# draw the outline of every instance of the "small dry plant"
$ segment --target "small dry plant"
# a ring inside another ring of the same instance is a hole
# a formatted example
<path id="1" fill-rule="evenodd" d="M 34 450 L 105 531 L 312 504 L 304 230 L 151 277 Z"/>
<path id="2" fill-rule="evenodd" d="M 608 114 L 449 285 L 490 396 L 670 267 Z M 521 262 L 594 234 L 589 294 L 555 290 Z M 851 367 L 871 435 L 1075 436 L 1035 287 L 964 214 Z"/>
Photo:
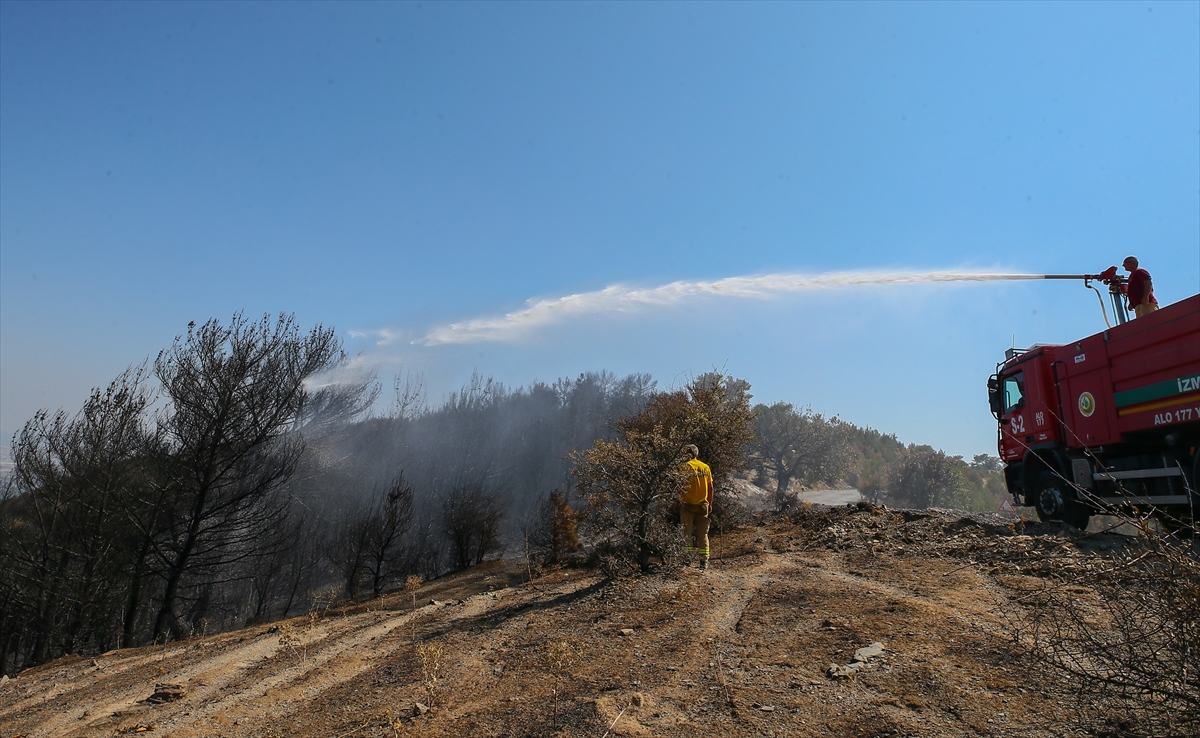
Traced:
<path id="1" fill-rule="evenodd" d="M 718 685 L 728 707 L 736 709 L 736 704 L 724 674 L 724 667 L 722 650 L 719 642 L 713 642 L 713 648 L 715 657 L 715 661 L 718 668 L 717 676 L 718 678 Z"/>
<path id="2" fill-rule="evenodd" d="M 283 623 L 278 626 L 278 642 L 281 649 L 288 649 L 293 655 L 298 654 L 303 658 L 306 654 L 306 647 L 303 640 L 295 627 L 287 623 Z"/>
<path id="3" fill-rule="evenodd" d="M 434 641 L 417 644 L 416 650 L 421 663 L 422 679 L 426 692 L 428 706 L 433 707 L 435 703 L 445 655 L 445 646 L 440 642 Z"/>
<path id="4" fill-rule="evenodd" d="M 1103 736 L 1200 736 L 1200 532 L 1194 523 L 1186 522 L 1172 535 L 1147 517 L 1122 516 L 1139 531 L 1135 542 L 1109 560 L 1101 560 L 1076 577 L 1034 591 L 1016 600 L 1023 608 L 1013 616 L 1014 638 L 1028 649 L 1035 666 L 1048 675 L 1057 677 L 1075 711 L 1079 725 L 1092 734 Z M 1095 598 L 1086 598 L 1080 584 L 1095 592 Z"/>
<path id="5" fill-rule="evenodd" d="M 553 679 L 552 696 L 553 707 L 552 720 L 552 727 L 557 728 L 557 715 L 560 692 L 559 685 L 565 673 L 571 668 L 577 666 L 582 662 L 583 652 L 582 646 L 572 639 L 565 639 L 547 643 L 542 654 L 542 662 L 550 670 Z"/>
<path id="6" fill-rule="evenodd" d="M 409 618 L 411 627 L 412 640 L 414 644 L 416 643 L 415 630 L 416 606 L 416 594 L 422 585 L 423 581 L 422 576 L 415 574 L 411 574 L 405 579 L 404 591 L 410 593 L 412 604 L 412 611 Z"/>
<path id="7" fill-rule="evenodd" d="M 335 585 L 328 585 L 312 592 L 309 596 L 313 611 L 321 611 L 322 615 L 328 612 L 328 611 L 338 599 L 340 592 L 340 588 Z"/>
<path id="8" fill-rule="evenodd" d="M 392 730 L 395 736 L 400 737 L 403 727 L 403 715 L 395 715 L 389 710 L 385 712 L 385 720 L 388 728 Z"/>

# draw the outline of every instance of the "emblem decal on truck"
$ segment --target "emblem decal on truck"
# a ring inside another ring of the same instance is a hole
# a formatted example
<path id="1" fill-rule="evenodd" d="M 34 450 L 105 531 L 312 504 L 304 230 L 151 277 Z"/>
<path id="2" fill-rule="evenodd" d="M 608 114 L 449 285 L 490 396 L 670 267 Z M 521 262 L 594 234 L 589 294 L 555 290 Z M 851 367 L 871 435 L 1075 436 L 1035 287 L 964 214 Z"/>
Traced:
<path id="1" fill-rule="evenodd" d="M 1085 417 L 1091 417 L 1096 409 L 1095 397 L 1088 391 L 1081 393 L 1078 399 L 1078 407 L 1081 414 Z"/>

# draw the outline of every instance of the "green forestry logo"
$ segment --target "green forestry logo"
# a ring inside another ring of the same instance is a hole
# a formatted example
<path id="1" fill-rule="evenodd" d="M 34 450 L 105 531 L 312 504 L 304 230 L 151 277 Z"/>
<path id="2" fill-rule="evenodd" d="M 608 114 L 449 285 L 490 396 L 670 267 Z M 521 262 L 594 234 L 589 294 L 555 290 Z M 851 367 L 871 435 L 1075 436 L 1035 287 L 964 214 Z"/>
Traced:
<path id="1" fill-rule="evenodd" d="M 1095 411 L 1096 405 L 1094 396 L 1089 392 L 1084 391 L 1079 397 L 1078 402 L 1078 407 L 1081 414 L 1085 417 L 1091 417 Z"/>

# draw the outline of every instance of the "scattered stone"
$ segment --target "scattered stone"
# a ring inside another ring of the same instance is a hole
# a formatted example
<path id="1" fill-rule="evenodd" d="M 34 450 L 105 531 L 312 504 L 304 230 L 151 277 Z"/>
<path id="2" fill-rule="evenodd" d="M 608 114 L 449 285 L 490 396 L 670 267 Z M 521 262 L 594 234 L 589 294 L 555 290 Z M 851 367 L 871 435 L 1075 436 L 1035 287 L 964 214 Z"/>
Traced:
<path id="1" fill-rule="evenodd" d="M 4 675 L 0 676 L 0 685 L 7 683 L 10 679 L 7 675 Z"/>
<path id="2" fill-rule="evenodd" d="M 635 693 L 631 699 L 631 704 L 635 707 L 639 707 L 643 706 L 644 702 L 644 696 L 640 693 Z"/>
<path id="3" fill-rule="evenodd" d="M 429 712 L 431 708 L 421 703 L 415 703 L 413 710 L 413 716 L 418 717 L 423 715 Z"/>
<path id="4" fill-rule="evenodd" d="M 773 712 L 776 708 L 771 705 L 757 705 L 757 709 L 764 712 Z"/>
<path id="5" fill-rule="evenodd" d="M 620 636 L 631 636 L 635 633 L 634 629 L 630 628 L 624 628 L 619 630 Z"/>
<path id="6" fill-rule="evenodd" d="M 861 662 L 856 662 L 843 666 L 831 663 L 827 670 L 827 674 L 830 678 L 837 679 L 847 678 L 855 675 L 861 666 Z"/>
<path id="7" fill-rule="evenodd" d="M 146 701 L 155 704 L 159 704 L 181 700 L 187 695 L 183 685 L 172 683 L 160 683 L 155 685 L 155 691 Z"/>
<path id="8" fill-rule="evenodd" d="M 429 604 L 435 607 L 442 607 L 447 603 L 434 599 L 429 600 Z"/>
<path id="9" fill-rule="evenodd" d="M 850 677 L 867 666 L 871 659 L 877 658 L 883 654 L 886 649 L 882 643 L 876 641 L 868 646 L 856 650 L 851 663 L 845 665 L 831 664 L 826 672 L 827 676 L 834 679 L 841 679 Z"/>
<path id="10" fill-rule="evenodd" d="M 266 634 L 273 634 L 278 633 L 280 629 L 278 625 L 274 625 L 267 629 Z"/>
<path id="11" fill-rule="evenodd" d="M 856 650 L 853 659 L 854 662 L 866 662 L 870 659 L 882 655 L 885 649 L 882 643 L 878 642 L 874 642 L 868 646 Z"/>

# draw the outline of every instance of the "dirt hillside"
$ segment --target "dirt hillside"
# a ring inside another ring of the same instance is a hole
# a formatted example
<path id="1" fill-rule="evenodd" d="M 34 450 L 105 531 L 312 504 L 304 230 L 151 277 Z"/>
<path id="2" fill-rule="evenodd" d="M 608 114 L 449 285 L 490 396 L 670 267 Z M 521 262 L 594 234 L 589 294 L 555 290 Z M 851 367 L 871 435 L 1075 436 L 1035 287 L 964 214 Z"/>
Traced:
<path id="1" fill-rule="evenodd" d="M 276 736 L 369 737 L 401 736 L 720 736 L 1071 736 L 1068 711 L 1050 683 L 1028 677 L 1010 637 L 1009 616 L 1023 592 L 1040 587 L 1068 561 L 1101 560 L 1125 544 L 1112 533 L 1080 536 L 1051 525 L 1015 524 L 936 511 L 900 512 L 868 507 L 815 508 L 714 538 L 714 559 L 708 571 L 691 568 L 611 583 L 588 571 L 556 571 L 529 582 L 517 562 L 497 562 L 425 585 L 414 595 L 398 593 L 370 602 L 209 637 L 53 662 L 0 683 L 0 738 L 147 734 L 176 738 Z"/>

